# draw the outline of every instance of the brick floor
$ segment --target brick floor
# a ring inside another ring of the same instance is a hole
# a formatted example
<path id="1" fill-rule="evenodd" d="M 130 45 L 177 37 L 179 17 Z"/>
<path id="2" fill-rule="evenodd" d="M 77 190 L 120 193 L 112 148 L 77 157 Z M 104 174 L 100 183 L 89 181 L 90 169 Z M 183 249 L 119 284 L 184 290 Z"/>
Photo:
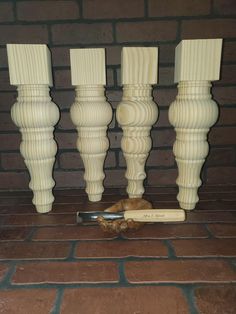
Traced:
<path id="1" fill-rule="evenodd" d="M 105 191 L 102 201 L 94 204 L 87 201 L 84 190 L 55 190 L 55 201 L 52 212 L 43 215 L 37 214 L 31 203 L 31 192 L 0 192 L 0 313 L 46 313 L 87 314 L 91 313 L 106 314 L 129 314 L 133 313 L 168 314 L 191 314 L 236 313 L 236 186 L 222 187 L 207 186 L 200 189 L 200 201 L 195 211 L 187 213 L 187 220 L 182 223 L 146 224 L 142 229 L 117 236 L 105 233 L 96 225 L 76 225 L 75 213 L 79 210 L 102 210 L 125 196 L 124 189 L 110 189 Z M 145 198 L 152 201 L 155 207 L 176 208 L 176 188 L 147 188 Z"/>

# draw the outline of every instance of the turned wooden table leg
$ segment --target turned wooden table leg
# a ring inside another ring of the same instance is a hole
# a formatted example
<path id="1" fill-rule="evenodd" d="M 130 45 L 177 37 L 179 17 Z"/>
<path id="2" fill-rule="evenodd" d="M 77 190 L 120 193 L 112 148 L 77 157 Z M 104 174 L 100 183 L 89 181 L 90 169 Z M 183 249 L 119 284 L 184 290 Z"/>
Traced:
<path id="1" fill-rule="evenodd" d="M 177 198 L 181 208 L 188 210 L 194 209 L 199 199 L 197 192 L 201 182 L 200 175 L 202 167 L 209 150 L 209 146 L 207 140 L 207 135 L 210 127 L 216 122 L 218 115 L 218 105 L 212 100 L 211 91 L 211 81 L 219 79 L 220 64 L 222 43 L 222 39 L 208 39 L 206 40 L 184 40 L 176 47 L 175 66 L 175 80 L 178 84 L 178 94 L 175 101 L 170 105 L 169 112 L 169 119 L 171 124 L 175 127 L 176 135 L 176 139 L 173 149 L 178 167 L 179 174 L 176 182 L 179 188 L 179 192 Z"/>
<path id="2" fill-rule="evenodd" d="M 7 48 L 10 78 L 11 85 L 17 85 L 18 95 L 17 102 L 12 106 L 11 115 L 14 122 L 20 129 L 22 136 L 22 141 L 20 146 L 20 150 L 30 174 L 31 180 L 29 186 L 32 190 L 34 195 L 33 199 L 33 203 L 39 213 L 44 213 L 51 210 L 54 199 L 52 192 L 55 183 L 52 177 L 52 171 L 55 160 L 55 155 L 57 151 L 57 146 L 53 136 L 54 126 L 59 119 L 59 111 L 57 107 L 51 100 L 49 93 L 49 86 L 52 86 L 51 65 L 50 53 L 46 45 L 28 45 L 8 44 Z"/>
<path id="3" fill-rule="evenodd" d="M 122 48 L 122 75 L 123 95 L 121 103 L 118 106 L 116 114 L 117 119 L 123 131 L 123 135 L 121 143 L 121 147 L 126 161 L 127 168 L 125 176 L 128 181 L 127 192 L 130 198 L 135 198 L 142 197 L 144 191 L 143 182 L 146 177 L 145 168 L 145 164 L 152 145 L 150 134 L 151 127 L 156 121 L 158 117 L 158 110 L 157 105 L 153 102 L 152 93 L 152 85 L 157 83 L 157 66 L 158 48 L 131 47 L 133 48 Z"/>
<path id="4" fill-rule="evenodd" d="M 85 170 L 84 178 L 86 182 L 86 191 L 91 202 L 100 201 L 104 190 L 103 186 L 103 182 L 105 175 L 103 170 L 104 162 L 109 146 L 109 142 L 107 136 L 107 125 L 111 122 L 112 116 L 112 110 L 110 105 L 106 100 L 104 93 L 104 86 L 106 85 L 105 64 L 105 50 L 101 48 L 97 49 L 71 49 L 70 52 L 71 63 L 72 85 L 76 86 L 76 96 L 75 101 L 71 108 L 70 112 L 72 121 L 77 128 L 78 134 L 77 147 L 83 161 Z"/>

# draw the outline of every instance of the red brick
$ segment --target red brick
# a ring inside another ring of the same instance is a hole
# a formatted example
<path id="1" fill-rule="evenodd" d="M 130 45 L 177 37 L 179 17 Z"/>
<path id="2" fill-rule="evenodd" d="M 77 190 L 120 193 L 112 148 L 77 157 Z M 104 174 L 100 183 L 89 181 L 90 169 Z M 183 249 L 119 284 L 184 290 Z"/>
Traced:
<path id="1" fill-rule="evenodd" d="M 17 92 L 15 91 L 11 92 L 0 92 L 1 104 L 0 112 L 1 111 L 8 111 L 10 110 L 12 106 L 16 101 Z"/>
<path id="2" fill-rule="evenodd" d="M 169 107 L 169 106 L 175 99 L 177 94 L 177 90 L 176 88 L 172 89 L 159 89 L 159 86 L 158 89 L 154 89 L 153 93 L 154 99 L 154 100 L 160 107 L 162 106 Z"/>
<path id="3" fill-rule="evenodd" d="M 129 22 L 117 23 L 116 29 L 117 37 L 117 41 L 122 43 L 125 42 L 147 42 L 160 41 L 175 40 L 177 32 L 177 22 L 173 21 L 146 21 L 142 22 Z"/>
<path id="4" fill-rule="evenodd" d="M 56 187 L 59 188 L 81 188 L 85 186 L 85 183 L 83 178 L 84 174 L 84 172 L 82 171 L 57 171 L 55 172 L 54 173 L 54 178 L 56 183 Z"/>
<path id="5" fill-rule="evenodd" d="M 236 154 L 234 148 L 230 148 L 232 147 L 228 148 L 212 148 L 211 147 L 209 156 L 207 158 L 206 165 L 216 166 L 220 166 L 224 165 L 226 166 L 231 165 L 235 162 L 236 158 Z"/>
<path id="6" fill-rule="evenodd" d="M 182 38 L 185 39 L 189 39 L 210 38 L 234 38 L 236 34 L 236 20 L 234 19 L 212 19 L 210 20 L 190 20 L 182 21 Z"/>
<path id="7" fill-rule="evenodd" d="M 68 91 L 64 91 L 64 90 L 62 91 L 54 91 L 51 93 L 53 101 L 56 103 L 61 110 L 67 109 L 71 109 L 70 108 L 73 103 L 75 99 L 75 94 L 74 90 Z"/>
<path id="8" fill-rule="evenodd" d="M 213 235 L 218 238 L 231 238 L 236 237 L 236 224 L 210 224 L 209 223 L 208 228 Z"/>
<path id="9" fill-rule="evenodd" d="M 153 17 L 156 16 L 160 17 L 173 16 L 192 16 L 205 15 L 210 14 L 211 4 L 210 0 L 199 0 L 201 1 L 195 0 L 190 0 L 186 2 L 185 0 L 178 0 L 174 1 L 168 0 L 163 1 L 159 0 L 149 0 L 149 16 Z"/>
<path id="10" fill-rule="evenodd" d="M 69 152 L 65 152 L 60 155 L 60 167 L 63 169 L 79 169 L 77 168 L 83 169 L 84 167 L 81 157 L 79 153 L 80 152 L 73 152 L 75 153 Z"/>
<path id="11" fill-rule="evenodd" d="M 115 241 L 103 242 L 105 241 L 98 242 L 92 241 L 94 242 L 82 242 L 78 245 L 76 249 L 75 256 L 81 258 L 117 258 L 133 256 L 138 257 L 152 257 L 167 256 L 167 249 L 162 242 L 157 240 L 149 241 L 141 240 L 143 241 L 131 241 L 128 240 L 124 241 Z"/>
<path id="12" fill-rule="evenodd" d="M 112 19 L 125 18 L 144 17 L 144 4 L 142 0 L 128 0 L 130 1 L 122 0 L 118 1 L 114 0 L 89 0 L 84 2 L 83 9 L 83 17 L 91 19 L 107 19 L 105 18 Z"/>
<path id="13" fill-rule="evenodd" d="M 61 309 L 61 314 L 74 313 L 78 312 L 78 304 L 80 304 L 80 309 L 81 313 L 92 314 L 97 313 L 110 314 L 112 308 L 112 313 L 147 313 L 151 314 L 162 313 L 173 313 L 174 308 L 176 314 L 185 314 L 189 313 L 188 306 L 185 298 L 180 289 L 175 287 L 153 287 L 147 286 L 145 287 L 140 287 L 104 288 L 69 289 L 65 291 Z"/>
<path id="14" fill-rule="evenodd" d="M 0 312 L 3 313 L 32 313 L 36 314 L 47 313 L 51 313 L 53 309 L 56 296 L 56 289 L 20 289 L 15 290 L 0 290 L 0 297 L 1 301 L 0 306 Z"/>
<path id="15" fill-rule="evenodd" d="M 214 0 L 214 10 L 216 14 L 225 15 L 230 14 L 228 15 L 236 14 L 236 4 L 234 0 Z"/>
<path id="16" fill-rule="evenodd" d="M 153 147 L 157 147 L 168 146 L 172 147 L 176 137 L 174 129 L 168 129 L 166 130 L 153 130 L 151 133 L 151 135 L 153 143 Z"/>
<path id="17" fill-rule="evenodd" d="M 72 88 L 71 81 L 71 72 L 70 70 L 66 70 L 62 69 L 64 70 L 55 70 L 54 73 L 54 83 L 55 87 L 59 89 L 63 89 Z"/>
<path id="18" fill-rule="evenodd" d="M 236 123 L 236 108 L 221 108 L 220 111 L 219 119 L 217 123 L 217 125 L 235 125 Z"/>
<path id="19" fill-rule="evenodd" d="M 161 109 L 160 111 L 159 109 L 159 114 L 158 119 L 154 125 L 153 124 L 154 129 L 156 127 L 170 127 L 171 125 L 168 118 L 168 110 L 165 110 Z"/>
<path id="20" fill-rule="evenodd" d="M 222 87 L 216 86 L 212 88 L 214 99 L 222 105 L 233 104 L 235 104 L 236 91 L 234 87 Z"/>
<path id="21" fill-rule="evenodd" d="M 48 43 L 48 33 L 47 26 L 45 25 L 1 25 L 0 28 L 0 40 L 2 45 L 8 43 L 16 43 L 33 44 L 31 43 L 37 44 L 39 43 L 44 44 Z"/>
<path id="22" fill-rule="evenodd" d="M 55 134 L 56 142 L 58 143 L 58 147 L 60 147 L 60 149 L 73 149 L 77 150 L 76 145 L 77 138 L 78 136 L 76 131 L 72 133 L 62 133 L 56 132 Z"/>
<path id="23" fill-rule="evenodd" d="M 236 208 L 235 201 L 222 201 L 218 202 L 212 201 L 203 201 L 199 200 L 201 201 L 197 204 L 196 209 L 203 210 L 212 210 L 219 211 L 223 210 L 226 211 L 230 211 L 235 208 Z M 218 185 L 221 186 L 223 189 L 223 186 L 222 185 Z M 200 193 L 200 197 L 201 199 L 201 195 Z"/>
<path id="24" fill-rule="evenodd" d="M 110 141 L 110 148 L 120 148 L 121 146 L 121 144 L 122 132 L 108 132 L 108 137 Z"/>
<path id="25" fill-rule="evenodd" d="M 188 212 L 187 215 L 187 222 L 192 222 L 196 223 L 203 222 L 223 222 L 221 223 L 227 222 L 227 223 L 236 221 L 236 217 L 234 212 L 232 211 L 226 211 L 228 212 L 222 211 L 215 211 L 214 208 L 208 211 L 203 208 L 205 210 L 200 211 Z M 224 211 L 223 203 L 221 209 L 222 210 L 223 209 Z M 215 203 L 217 202 L 215 201 L 214 201 Z"/>
<path id="26" fill-rule="evenodd" d="M 128 281 L 135 284 L 142 283 L 160 283 L 173 282 L 180 283 L 211 282 L 215 283 L 220 282 L 227 282 L 236 281 L 236 274 L 229 263 L 225 261 L 219 260 L 193 260 L 178 260 L 170 261 L 172 260 L 149 261 L 126 262 L 125 267 L 125 274 Z"/>
<path id="27" fill-rule="evenodd" d="M 38 1 L 22 1 L 17 3 L 17 15 L 19 20 L 28 21 L 56 20 L 73 19 L 78 19 L 80 15 L 79 12 L 79 8 L 78 4 L 74 1 L 69 0 L 65 1 L 57 0 L 56 5 L 54 1 L 44 1 L 46 2 Z"/>
<path id="28" fill-rule="evenodd" d="M 148 175 L 147 176 L 148 180 L 148 184 L 151 185 L 157 186 L 164 185 L 175 185 L 175 183 L 177 176 L 177 169 L 171 169 L 165 170 L 157 169 L 153 169 L 148 171 Z"/>
<path id="29" fill-rule="evenodd" d="M 0 48 L 0 68 L 4 68 L 8 67 L 7 55 L 6 48 Z"/>
<path id="30" fill-rule="evenodd" d="M 54 44 L 64 44 L 62 45 L 69 44 L 91 44 L 89 43 L 98 44 L 113 43 L 112 26 L 110 23 L 98 23 L 88 24 L 82 23 L 84 24 L 58 24 L 52 26 L 52 39 Z"/>
<path id="31" fill-rule="evenodd" d="M 60 119 L 58 124 L 58 128 L 64 130 L 75 130 L 76 126 L 73 124 L 71 119 L 70 114 L 69 112 L 61 112 L 61 114 Z"/>
<path id="32" fill-rule="evenodd" d="M 3 2 L 1 3 L 0 4 L 0 22 L 7 22 L 12 21 L 14 20 L 13 5 L 12 3 L 5 2 L 5 3 Z"/>
<path id="33" fill-rule="evenodd" d="M 18 130 L 17 126 L 14 123 L 11 118 L 11 117 L 10 113 L 0 113 L 0 131 L 14 131 Z"/>
<path id="34" fill-rule="evenodd" d="M 158 45 L 159 53 L 159 63 L 173 63 L 174 65 L 175 55 L 175 47 L 176 45 L 167 44 L 165 45 Z"/>
<path id="35" fill-rule="evenodd" d="M 236 184 L 236 169 L 233 165 L 232 167 L 218 167 L 208 168 L 207 171 L 207 183 L 212 184 Z"/>
<path id="36" fill-rule="evenodd" d="M 27 189 L 29 184 L 29 176 L 27 172 L 1 172 L 0 175 L 0 188 L 9 190 L 10 189 Z"/>
<path id="37" fill-rule="evenodd" d="M 14 215 L 12 214 L 7 217 L 4 222 L 5 225 L 23 226 L 27 226 L 54 225 L 72 225 L 76 223 L 75 218 L 75 216 L 71 214 L 49 215 L 28 214 L 26 215 Z"/>
<path id="38" fill-rule="evenodd" d="M 21 241 L 26 239 L 26 238 L 29 234 L 31 230 L 30 228 L 20 227 L 18 228 L 1 228 L 0 231 L 0 241 L 12 241 L 10 240 L 17 241 Z"/>
<path id="39" fill-rule="evenodd" d="M 9 72 L 7 71 L 1 71 L 0 82 L 0 87 L 1 91 L 12 91 L 16 88 L 14 86 L 10 85 L 10 83 Z M 1 30 L 1 25 L 0 28 Z M 0 36 L 1 38 L 1 33 Z"/>
<path id="40" fill-rule="evenodd" d="M 236 252 L 235 239 L 206 239 L 202 240 L 198 239 L 188 240 L 184 240 L 180 239 L 182 240 L 173 240 L 171 241 L 177 256 L 182 256 L 203 257 L 208 256 L 227 257 L 231 257 L 236 256 Z"/>
<path id="41" fill-rule="evenodd" d="M 172 151 L 170 150 L 151 150 L 150 154 L 147 160 L 147 166 L 173 166 L 174 164 L 174 156 Z"/>
<path id="42" fill-rule="evenodd" d="M 198 224 L 162 224 L 157 225 L 155 224 L 148 224 L 144 226 L 144 227 L 137 231 L 133 232 L 131 231 L 124 234 L 123 237 L 131 239 L 161 239 L 182 238 L 204 238 L 208 236 L 206 230 L 202 225 Z"/>
<path id="43" fill-rule="evenodd" d="M 108 90 L 106 93 L 107 97 L 109 102 L 117 102 L 121 101 L 122 95 L 122 91 L 116 90 Z"/>
<path id="44" fill-rule="evenodd" d="M 26 168 L 23 157 L 19 154 L 21 153 L 2 153 L 1 156 L 1 164 L 3 169 L 8 170 L 25 170 Z"/>
<path id="45" fill-rule="evenodd" d="M 113 170 L 105 170 L 105 174 L 106 176 L 104 181 L 104 185 L 107 187 L 115 187 L 122 186 L 122 187 L 127 185 L 127 181 L 125 177 L 125 170 L 123 169 L 115 169 Z"/>
<path id="46" fill-rule="evenodd" d="M 107 69 L 106 72 L 106 86 L 109 86 L 110 87 L 115 85 L 114 80 L 114 74 L 115 76 L 113 69 Z"/>
<path id="47" fill-rule="evenodd" d="M 200 287 L 195 290 L 195 302 L 199 311 L 199 313 L 204 314 L 208 314 L 212 313 L 217 314 L 225 313 L 230 314 L 234 314 L 236 311 L 236 302 L 235 304 L 236 296 L 236 287 L 229 285 L 222 285 L 218 286 L 214 286 Z"/>
<path id="48" fill-rule="evenodd" d="M 121 51 L 122 47 L 120 46 L 107 46 L 106 49 L 106 64 L 109 65 L 120 65 L 121 61 Z"/>
<path id="49" fill-rule="evenodd" d="M 221 127 L 219 128 L 213 127 L 209 134 L 209 141 L 211 145 L 227 145 L 236 144 L 236 135 L 235 137 L 236 131 L 236 127 Z"/>
<path id="50" fill-rule="evenodd" d="M 8 265 L 2 264 L 0 264 L 0 282 L 2 280 L 6 273 L 8 269 Z"/>
<path id="51" fill-rule="evenodd" d="M 19 259 L 23 260 L 30 259 L 28 260 L 39 259 L 63 259 L 67 257 L 69 253 L 70 249 L 70 244 L 65 242 L 46 242 L 42 243 L 36 242 L 15 242 L 17 243 L 11 242 L 3 242 L 1 245 L 0 258 L 1 260 L 10 259 Z"/>
<path id="52" fill-rule="evenodd" d="M 16 267 L 16 271 L 12 279 L 12 283 L 17 284 L 28 284 L 41 283 L 39 284 L 52 283 L 104 283 L 108 282 L 109 283 L 113 282 L 114 283 L 119 281 L 118 272 L 118 265 L 113 262 L 46 262 L 44 263 L 35 263 L 21 264 Z"/>
<path id="53" fill-rule="evenodd" d="M 236 78 L 235 80 L 234 75 L 236 75 L 236 65 L 223 65 L 221 71 L 221 76 L 219 81 L 214 84 L 236 84 Z"/>
<path id="54" fill-rule="evenodd" d="M 236 50 L 236 42 L 225 42 L 223 46 L 223 62 L 227 61 L 231 62 L 235 62 L 236 60 L 235 52 Z M 236 6 L 235 7 L 236 9 Z"/>
<path id="55" fill-rule="evenodd" d="M 172 67 L 160 67 L 159 70 L 159 75 L 158 73 L 159 78 L 158 81 L 158 85 L 162 86 L 166 86 L 173 85 L 174 83 L 174 68 Z"/>
<path id="56" fill-rule="evenodd" d="M 53 66 L 59 66 L 57 67 L 66 66 L 70 67 L 70 52 L 69 54 L 70 47 L 54 47 L 50 49 L 52 54 L 52 62 Z"/>
<path id="57" fill-rule="evenodd" d="M 58 227 L 43 227 L 38 229 L 34 235 L 34 240 L 46 241 L 51 240 L 61 241 L 70 240 L 102 240 L 113 239 L 117 236 L 111 234 L 105 233 L 102 230 L 99 226 L 62 226 Z"/>

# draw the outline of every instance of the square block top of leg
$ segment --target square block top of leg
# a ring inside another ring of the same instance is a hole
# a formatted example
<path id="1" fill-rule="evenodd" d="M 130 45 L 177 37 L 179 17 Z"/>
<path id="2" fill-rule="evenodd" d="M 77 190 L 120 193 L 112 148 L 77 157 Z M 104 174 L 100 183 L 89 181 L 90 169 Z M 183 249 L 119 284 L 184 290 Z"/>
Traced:
<path id="1" fill-rule="evenodd" d="M 93 49 L 70 49 L 71 76 L 72 81 L 72 85 L 76 86 L 77 85 L 106 85 L 106 80 L 105 57 L 105 48 L 95 48 Z"/>
<path id="2" fill-rule="evenodd" d="M 122 69 L 122 84 L 148 84 L 152 85 L 157 83 L 158 65 L 158 47 L 124 47 L 122 50 L 122 61 L 121 65 Z"/>
<path id="3" fill-rule="evenodd" d="M 51 57 L 50 51 L 46 45 L 40 44 L 33 44 L 35 45 L 27 44 L 7 44 L 7 51 L 9 68 L 10 80 L 10 84 L 13 85 L 38 84 L 43 84 L 47 85 L 52 86 Z"/>
<path id="4" fill-rule="evenodd" d="M 196 40 L 182 40 L 176 48 L 175 51 L 175 77 L 174 79 L 175 83 L 182 81 L 199 81 L 203 80 L 210 81 L 214 81 L 219 79 L 220 71 L 220 67 L 222 47 L 222 39 L 198 39 Z"/>

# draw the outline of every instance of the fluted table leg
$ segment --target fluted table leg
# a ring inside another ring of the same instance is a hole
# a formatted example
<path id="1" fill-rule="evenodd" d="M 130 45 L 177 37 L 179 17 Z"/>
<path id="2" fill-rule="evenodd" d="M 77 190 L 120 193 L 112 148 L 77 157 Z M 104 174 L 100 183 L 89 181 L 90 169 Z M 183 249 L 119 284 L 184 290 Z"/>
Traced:
<path id="1" fill-rule="evenodd" d="M 219 79 L 219 74 L 221 53 L 222 39 L 208 40 L 184 40 L 176 47 L 175 82 L 178 82 L 178 95 L 175 101 L 170 105 L 169 112 L 169 119 L 171 124 L 175 127 L 176 135 L 176 139 L 173 149 L 175 155 L 179 173 L 176 183 L 178 184 L 179 190 L 177 198 L 181 208 L 188 210 L 194 209 L 199 199 L 197 191 L 202 182 L 200 176 L 201 170 L 209 150 L 209 146 L 207 140 L 207 135 L 210 127 L 216 122 L 218 115 L 218 108 L 216 103 L 212 100 L 211 91 L 211 81 Z"/>
<path id="2" fill-rule="evenodd" d="M 22 136 L 22 141 L 20 146 L 20 150 L 30 174 L 31 179 L 29 187 L 32 189 L 34 195 L 33 199 L 33 203 L 39 213 L 45 213 L 51 210 L 54 199 L 52 192 L 55 183 L 52 177 L 52 171 L 55 160 L 55 155 L 57 151 L 57 146 L 53 136 L 54 126 L 57 122 L 59 118 L 59 111 L 57 107 L 51 100 L 49 93 L 49 85 L 52 85 L 50 61 L 50 55 L 48 49 L 45 45 L 15 45 L 9 44 L 7 47 L 11 85 L 17 85 L 18 95 L 17 101 L 13 106 L 11 110 L 11 115 L 14 122 L 20 129 Z"/>
<path id="3" fill-rule="evenodd" d="M 111 122 L 112 116 L 112 110 L 110 105 L 106 100 L 104 93 L 104 85 L 106 84 L 105 71 L 105 53 L 104 49 L 71 49 L 71 63 L 72 85 L 76 85 L 76 96 L 75 101 L 71 108 L 70 114 L 73 122 L 77 128 L 78 134 L 77 147 L 83 161 L 85 171 L 84 178 L 86 182 L 86 190 L 89 200 L 95 202 L 101 200 L 104 189 L 103 182 L 105 175 L 103 170 L 104 162 L 109 146 L 109 142 L 107 136 L 107 125 Z"/>
<path id="4" fill-rule="evenodd" d="M 122 53 L 122 73 L 123 95 L 121 103 L 118 106 L 116 114 L 117 119 L 123 130 L 123 135 L 121 143 L 121 147 L 126 161 L 127 168 L 125 176 L 128 181 L 127 192 L 130 198 L 135 198 L 142 197 L 144 191 L 143 182 L 146 177 L 145 168 L 146 161 L 150 151 L 152 143 L 150 135 L 150 131 L 152 126 L 156 121 L 158 117 L 158 110 L 157 105 L 153 102 L 152 93 L 152 85 L 157 83 L 157 60 L 158 48 L 131 48 L 123 48 Z"/>

